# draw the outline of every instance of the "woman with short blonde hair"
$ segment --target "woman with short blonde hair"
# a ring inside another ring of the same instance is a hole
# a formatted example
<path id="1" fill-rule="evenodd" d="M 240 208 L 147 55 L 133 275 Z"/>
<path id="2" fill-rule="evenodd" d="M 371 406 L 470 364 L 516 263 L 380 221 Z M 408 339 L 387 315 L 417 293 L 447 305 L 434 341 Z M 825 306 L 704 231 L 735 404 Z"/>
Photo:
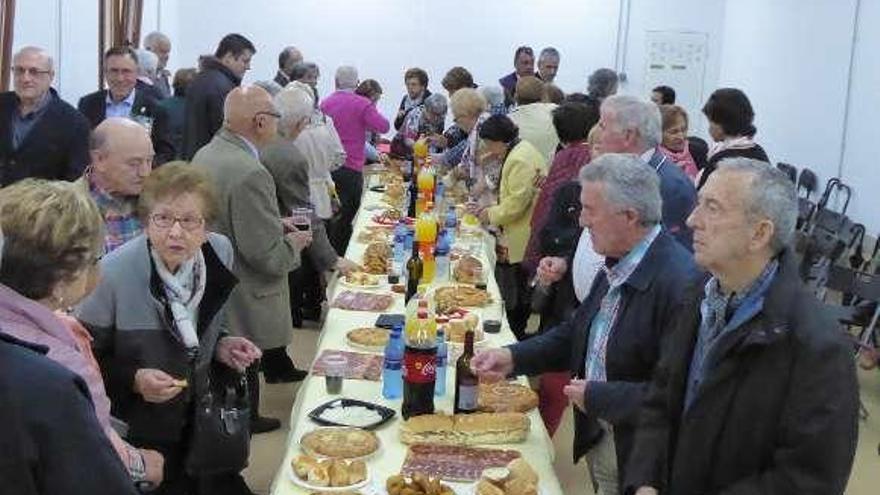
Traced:
<path id="1" fill-rule="evenodd" d="M 100 370 L 91 350 L 91 337 L 80 324 L 60 312 L 76 304 L 92 291 L 98 278 L 97 261 L 103 249 L 103 219 L 97 206 L 85 190 L 70 182 L 27 179 L 0 190 L 0 224 L 4 233 L 3 262 L 0 266 L 0 330 L 23 341 L 48 348 L 47 357 L 79 375 L 88 387 L 97 420 L 135 482 L 156 485 L 162 481 L 162 456 L 152 450 L 139 450 L 125 443 L 111 426 L 110 413 L 111 406 Z"/>

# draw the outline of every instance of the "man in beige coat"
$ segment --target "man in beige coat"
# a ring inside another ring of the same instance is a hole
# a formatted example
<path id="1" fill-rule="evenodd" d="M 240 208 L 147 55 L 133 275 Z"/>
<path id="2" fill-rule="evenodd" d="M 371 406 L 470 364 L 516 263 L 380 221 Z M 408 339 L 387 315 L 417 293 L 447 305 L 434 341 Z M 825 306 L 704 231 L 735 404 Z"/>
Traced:
<path id="1" fill-rule="evenodd" d="M 291 341 L 292 325 L 290 315 L 287 273 L 299 266 L 301 250 L 311 242 L 311 232 L 286 232 L 278 208 L 276 190 L 272 177 L 259 161 L 259 150 L 277 138 L 278 115 L 268 93 L 259 87 L 234 88 L 225 99 L 224 125 L 211 141 L 196 153 L 192 161 L 194 165 L 205 169 L 213 179 L 218 195 L 219 209 L 214 229 L 230 238 L 234 247 L 236 257 L 234 271 L 240 282 L 231 295 L 229 320 L 233 333 L 246 337 L 263 350 L 263 368 L 269 382 L 302 380 L 307 373 L 295 368 L 286 353 L 286 347 Z M 258 416 L 259 394 L 258 368 L 253 366 L 247 370 L 252 402 L 252 431 L 257 433 L 279 428 L 278 420 Z"/>

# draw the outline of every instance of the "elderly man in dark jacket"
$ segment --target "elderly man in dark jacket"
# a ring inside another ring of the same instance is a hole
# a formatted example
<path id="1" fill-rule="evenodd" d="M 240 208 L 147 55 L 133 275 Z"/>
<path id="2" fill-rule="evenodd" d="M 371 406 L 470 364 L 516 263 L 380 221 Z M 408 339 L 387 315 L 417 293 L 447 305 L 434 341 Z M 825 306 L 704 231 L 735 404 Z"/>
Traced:
<path id="1" fill-rule="evenodd" d="M 239 86 L 244 75 L 250 68 L 250 61 L 256 50 L 251 41 L 238 34 L 228 34 L 221 41 L 213 57 L 208 57 L 203 64 L 203 69 L 189 85 L 186 95 L 186 105 L 182 156 L 187 160 L 191 160 L 198 150 L 210 141 L 223 124 L 225 98 L 232 89 Z"/>
<path id="2" fill-rule="evenodd" d="M 663 355 L 640 416 L 639 431 L 626 478 L 626 493 L 692 495 L 716 494 L 837 495 L 844 493 L 857 441 L 858 389 L 852 354 L 836 325 L 801 283 L 789 244 L 795 228 L 797 209 L 796 190 L 784 174 L 762 162 L 741 158 L 724 161 L 700 192 L 700 202 L 687 222 L 694 231 L 695 260 L 712 275 L 687 296 L 668 335 Z"/>
<path id="3" fill-rule="evenodd" d="M 13 92 L 0 93 L 0 188 L 27 177 L 55 180 L 76 180 L 89 162 L 88 144 L 90 123 L 73 107 L 61 99 L 51 85 L 55 75 L 52 58 L 42 49 L 35 47 L 24 47 L 13 57 Z"/>
<path id="4" fill-rule="evenodd" d="M 660 353 L 661 332 L 674 317 L 684 288 L 697 277 L 697 270 L 691 254 L 662 228 L 659 181 L 655 173 L 633 155 L 606 154 L 581 170 L 581 223 L 590 233 L 596 251 L 606 257 L 605 270 L 598 275 L 587 298 L 567 321 L 540 335 L 505 348 L 486 351 L 475 356 L 473 367 L 481 375 L 490 380 L 513 374 L 532 375 L 549 371 L 570 371 L 573 378 L 564 391 L 575 405 L 574 460 L 587 455 L 594 481 L 603 495 L 618 494 L 618 466 L 625 466 L 630 454 L 638 410 Z"/>

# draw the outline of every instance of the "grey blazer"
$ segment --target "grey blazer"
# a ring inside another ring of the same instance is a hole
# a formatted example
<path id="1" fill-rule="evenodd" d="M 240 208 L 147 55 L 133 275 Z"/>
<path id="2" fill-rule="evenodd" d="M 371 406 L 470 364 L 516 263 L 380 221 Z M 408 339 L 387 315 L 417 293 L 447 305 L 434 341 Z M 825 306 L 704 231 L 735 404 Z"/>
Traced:
<path id="1" fill-rule="evenodd" d="M 197 332 L 200 346 L 196 367 L 197 378 L 192 373 L 191 357 L 176 331 L 159 277 L 154 268 L 145 234 L 133 239 L 101 259 L 102 279 L 92 294 L 79 305 L 75 314 L 94 337 L 93 348 L 100 365 L 115 416 L 127 422 L 130 427 L 129 436 L 133 439 L 155 441 L 178 441 L 186 421 L 193 387 L 188 387 L 172 400 L 161 404 L 149 403 L 133 391 L 134 375 L 141 368 L 159 369 L 177 378 L 187 379 L 191 383 L 204 378 L 213 361 L 216 343 L 227 332 L 226 303 L 237 281 L 232 273 L 233 251 L 229 240 L 222 235 L 210 233 L 202 249 L 206 265 L 206 288 L 198 310 Z"/>
<path id="2" fill-rule="evenodd" d="M 254 155 L 252 149 L 242 138 L 223 128 L 203 147 L 194 156 L 192 162 L 194 166 L 203 168 L 212 178 L 218 194 L 218 210 L 214 229 L 229 238 L 234 249 L 236 262 L 233 270 L 240 283 L 232 293 L 229 313 L 230 327 L 233 334 L 246 337 L 263 350 L 286 346 L 291 342 L 292 332 L 287 274 L 300 265 L 299 253 L 285 236 L 278 207 L 276 189 L 272 176 Z"/>
<path id="3" fill-rule="evenodd" d="M 261 161 L 273 177 L 275 184 L 282 215 L 286 216 L 290 214 L 291 208 L 311 205 L 308 170 L 309 166 L 307 158 L 297 147 L 293 142 L 281 139 L 265 147 L 260 152 Z M 339 256 L 331 245 L 323 221 L 313 215 L 312 228 L 313 241 L 306 251 L 314 261 L 319 272 L 326 271 L 334 266 Z"/>

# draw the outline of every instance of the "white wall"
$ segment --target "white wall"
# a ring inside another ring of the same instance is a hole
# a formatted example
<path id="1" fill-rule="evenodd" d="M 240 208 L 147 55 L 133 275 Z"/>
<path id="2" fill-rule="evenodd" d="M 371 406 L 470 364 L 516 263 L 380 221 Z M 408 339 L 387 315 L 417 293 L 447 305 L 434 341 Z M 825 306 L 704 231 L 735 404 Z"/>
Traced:
<path id="1" fill-rule="evenodd" d="M 880 127 L 877 122 L 880 105 L 880 66 L 877 62 L 877 49 L 880 45 L 880 32 L 875 28 L 880 22 L 880 2 L 872 0 L 861 0 L 857 30 L 858 36 L 855 48 L 851 89 L 842 166 L 842 177 L 844 181 L 853 185 L 856 191 L 851 208 L 852 216 L 867 225 L 869 235 L 876 237 L 880 231 L 880 204 L 874 194 L 880 190 L 880 174 L 877 169 L 878 151 L 880 144 Z"/>
<path id="2" fill-rule="evenodd" d="M 392 117 L 405 90 L 402 79 L 405 69 L 416 65 L 429 72 L 431 91 L 443 91 L 440 81 L 447 70 L 460 64 L 472 72 L 478 84 L 497 84 L 498 78 L 512 71 L 514 49 L 520 44 L 529 44 L 537 51 L 549 44 L 560 50 L 562 59 L 557 82 L 565 91 L 584 91 L 588 73 L 599 66 L 612 66 L 617 28 L 618 2 L 603 0 L 568 1 L 564 0 L 447 0 L 441 4 L 408 0 L 311 0 L 279 1 L 196 0 L 176 2 L 178 19 L 198 19 L 198 29 L 190 29 L 184 23 L 175 38 L 175 49 L 170 63 L 174 66 L 194 65 L 198 55 L 213 52 L 221 37 L 230 32 L 239 32 L 252 40 L 258 49 L 246 81 L 272 78 L 277 68 L 277 55 L 284 46 L 292 44 L 300 48 L 307 59 L 318 63 L 321 69 L 320 91 L 322 96 L 332 91 L 333 75 L 337 65 L 352 64 L 359 68 L 361 79 L 372 78 L 380 82 L 385 92 L 379 106 L 385 115 Z"/>
<path id="3" fill-rule="evenodd" d="M 837 175 L 841 148 L 853 22 L 856 0 L 778 0 L 771 2 L 764 0 L 736 0 L 727 4 L 721 71 L 718 86 L 740 87 L 749 97 L 756 112 L 757 141 L 764 146 L 773 162 L 787 162 L 814 170 L 822 181 Z"/>

